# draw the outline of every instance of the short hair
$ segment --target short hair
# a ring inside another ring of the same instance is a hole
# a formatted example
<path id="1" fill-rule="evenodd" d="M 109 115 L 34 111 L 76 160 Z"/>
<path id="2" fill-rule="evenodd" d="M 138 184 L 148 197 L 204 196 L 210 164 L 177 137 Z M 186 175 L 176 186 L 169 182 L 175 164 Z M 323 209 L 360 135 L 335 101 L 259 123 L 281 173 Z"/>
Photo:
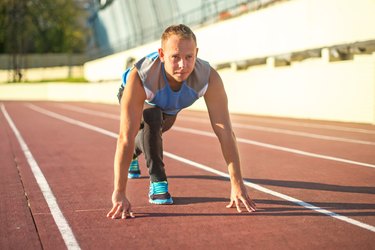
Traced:
<path id="1" fill-rule="evenodd" d="M 162 48 L 164 44 L 172 35 L 176 35 L 183 39 L 193 39 L 196 45 L 197 45 L 197 42 L 196 37 L 192 30 L 187 26 L 183 24 L 178 24 L 180 25 L 172 25 L 166 28 L 161 37 L 161 42 Z"/>

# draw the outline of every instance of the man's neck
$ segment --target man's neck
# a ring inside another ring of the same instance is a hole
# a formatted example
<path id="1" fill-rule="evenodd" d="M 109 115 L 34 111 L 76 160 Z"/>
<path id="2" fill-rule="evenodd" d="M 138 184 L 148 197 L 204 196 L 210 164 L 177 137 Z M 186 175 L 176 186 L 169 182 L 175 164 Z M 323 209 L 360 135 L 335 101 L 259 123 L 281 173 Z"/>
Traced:
<path id="1" fill-rule="evenodd" d="M 176 92 L 180 90 L 182 85 L 182 82 L 178 82 L 173 79 L 172 80 L 168 79 L 168 83 L 171 89 Z"/>

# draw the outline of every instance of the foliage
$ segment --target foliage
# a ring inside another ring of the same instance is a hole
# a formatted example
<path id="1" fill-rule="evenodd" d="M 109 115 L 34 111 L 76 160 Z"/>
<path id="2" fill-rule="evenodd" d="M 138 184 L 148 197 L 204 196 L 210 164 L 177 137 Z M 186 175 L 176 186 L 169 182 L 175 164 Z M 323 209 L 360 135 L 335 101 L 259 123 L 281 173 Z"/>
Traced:
<path id="1" fill-rule="evenodd" d="M 86 29 L 85 28 L 85 11 L 77 5 L 74 0 L 0 0 L 0 53 L 14 53 L 18 54 L 31 53 L 79 53 L 85 50 Z"/>

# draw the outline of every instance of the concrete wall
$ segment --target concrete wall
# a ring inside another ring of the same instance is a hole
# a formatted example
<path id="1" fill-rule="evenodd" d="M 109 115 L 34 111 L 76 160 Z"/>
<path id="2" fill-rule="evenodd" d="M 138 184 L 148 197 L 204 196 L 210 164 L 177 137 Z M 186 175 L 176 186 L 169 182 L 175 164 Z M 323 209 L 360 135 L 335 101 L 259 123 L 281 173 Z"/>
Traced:
<path id="1" fill-rule="evenodd" d="M 375 0 L 292 0 L 230 20 L 196 30 L 200 52 L 200 57 L 210 61 L 213 65 L 237 60 L 264 57 L 268 57 L 268 64 L 252 66 L 245 70 L 224 69 L 219 71 L 223 79 L 229 99 L 229 107 L 231 112 L 263 115 L 369 123 L 375 124 L 375 55 L 355 55 L 353 60 L 331 62 L 324 48 L 336 45 L 361 41 L 375 40 L 375 30 L 371 24 L 375 23 Z M 117 103 L 115 97 L 121 76 L 124 70 L 127 59 L 131 57 L 137 59 L 158 48 L 160 42 L 156 41 L 141 47 L 86 63 L 84 67 L 85 77 L 95 82 L 113 80 L 109 83 L 103 83 L 80 85 L 73 89 L 73 84 L 64 89 L 59 85 L 40 86 L 46 94 L 44 98 L 56 100 L 78 100 Z M 320 48 L 324 51 L 321 58 L 312 58 L 297 62 L 293 62 L 288 66 L 276 67 L 272 62 L 273 56 L 302 50 Z M 0 100 L 9 98 L 10 89 L 8 85 L 0 85 Z M 204 110 L 204 103 L 201 99 L 191 108 Z M 31 90 L 17 89 L 17 93 L 23 92 L 26 100 Z"/>
<path id="2" fill-rule="evenodd" d="M 371 0 L 292 0 L 245 15 L 219 23 L 197 31 L 198 42 L 200 49 L 200 56 L 214 63 L 219 63 L 244 59 L 265 57 L 315 48 L 321 48 L 334 45 L 375 39 L 375 28 L 370 24 L 375 24 L 375 1 Z"/>
<path id="3" fill-rule="evenodd" d="M 25 100 L 34 101 L 76 101 L 97 102 L 114 104 L 118 102 L 116 95 L 120 84 L 117 82 L 95 83 L 52 83 L 34 84 L 27 84 L 23 83 L 15 84 L 0 84 L 0 100 L 9 101 Z"/>
<path id="4" fill-rule="evenodd" d="M 289 66 L 283 67 L 276 67 L 270 64 L 252 67 L 246 70 L 235 71 L 231 68 L 218 70 L 224 82 L 229 101 L 229 108 L 231 112 L 238 113 L 275 116 L 342 121 L 346 122 L 375 123 L 375 54 L 354 56 L 354 60 L 330 62 L 325 58 L 312 59 L 293 63 Z M 77 84 L 64 84 L 60 83 L 40 84 L 0 84 L 0 100 L 39 100 L 100 102 L 114 104 L 118 103 L 116 96 L 120 81 L 110 81 L 112 82 Z M 190 108 L 197 110 L 207 110 L 202 98 Z"/>
<path id="5" fill-rule="evenodd" d="M 82 65 L 86 60 L 86 54 L 79 54 L 57 53 L 48 53 L 46 54 L 18 54 L 14 55 L 10 54 L 0 54 L 0 69 L 13 69 L 13 63 L 17 62 L 18 66 L 26 69 L 31 68 L 55 67 L 68 66 L 73 66 Z"/>
<path id="6" fill-rule="evenodd" d="M 60 67 L 37 68 L 26 69 L 22 70 L 22 81 L 41 81 L 54 79 L 54 80 L 58 79 L 75 78 L 80 78 L 84 77 L 83 70 L 83 66 L 64 66 Z M 7 82 L 13 80 L 12 75 L 13 71 L 5 70 L 0 70 L 0 82 Z"/>
<path id="7" fill-rule="evenodd" d="M 83 78 L 83 65 L 86 60 L 86 55 L 84 54 L 51 53 L 49 54 L 28 54 L 18 55 L 4 54 L 0 54 L 0 82 L 6 82 L 13 81 L 13 74 L 14 73 L 13 64 L 17 64 L 22 74 L 22 81 L 39 81 L 52 79 L 71 78 Z"/>
<path id="8" fill-rule="evenodd" d="M 197 36 L 200 57 L 215 65 L 227 62 L 287 54 L 293 52 L 361 41 L 375 40 L 375 28 L 370 24 L 375 24 L 375 0 L 292 0 L 275 4 L 267 8 L 194 30 Z M 125 67 L 126 60 L 131 57 L 138 59 L 160 47 L 160 41 L 156 41 L 134 49 L 126 51 L 96 60 L 88 62 L 84 65 L 84 73 L 86 78 L 91 81 L 98 81 L 120 79 Z"/>
<path id="9" fill-rule="evenodd" d="M 271 65 L 263 65 L 236 72 L 230 69 L 220 70 L 219 72 L 224 82 L 229 101 L 230 112 L 252 114 L 326 120 L 367 123 L 375 124 L 375 54 L 354 56 L 354 60 L 330 62 L 324 58 L 312 59 L 294 63 L 290 66 L 282 67 L 275 67 Z M 194 105 L 195 109 L 205 110 L 205 103 L 201 100 Z"/>

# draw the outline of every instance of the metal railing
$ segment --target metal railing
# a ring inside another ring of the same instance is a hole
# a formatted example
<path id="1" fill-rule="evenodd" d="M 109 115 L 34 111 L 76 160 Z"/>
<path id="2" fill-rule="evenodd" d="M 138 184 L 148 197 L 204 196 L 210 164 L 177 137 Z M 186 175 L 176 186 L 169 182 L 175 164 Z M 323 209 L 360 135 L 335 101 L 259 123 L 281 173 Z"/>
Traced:
<path id="1" fill-rule="evenodd" d="M 89 60 L 101 57 L 140 46 L 147 43 L 160 39 L 161 34 L 166 27 L 172 24 L 183 23 L 193 28 L 197 28 L 211 24 L 241 15 L 250 11 L 254 11 L 258 9 L 263 8 L 275 2 L 283 1 L 281 0 L 230 0 L 232 1 L 224 0 L 216 0 L 212 1 L 202 1 L 200 6 L 187 12 L 183 12 L 178 15 L 162 21 L 162 26 L 160 23 L 156 23 L 149 28 L 140 30 L 134 34 L 130 34 L 126 39 L 122 39 L 112 44 L 105 46 L 100 46 L 97 48 L 89 48 L 87 52 Z M 107 8 L 112 7 L 109 4 Z M 94 15 L 98 18 L 97 14 Z"/>

